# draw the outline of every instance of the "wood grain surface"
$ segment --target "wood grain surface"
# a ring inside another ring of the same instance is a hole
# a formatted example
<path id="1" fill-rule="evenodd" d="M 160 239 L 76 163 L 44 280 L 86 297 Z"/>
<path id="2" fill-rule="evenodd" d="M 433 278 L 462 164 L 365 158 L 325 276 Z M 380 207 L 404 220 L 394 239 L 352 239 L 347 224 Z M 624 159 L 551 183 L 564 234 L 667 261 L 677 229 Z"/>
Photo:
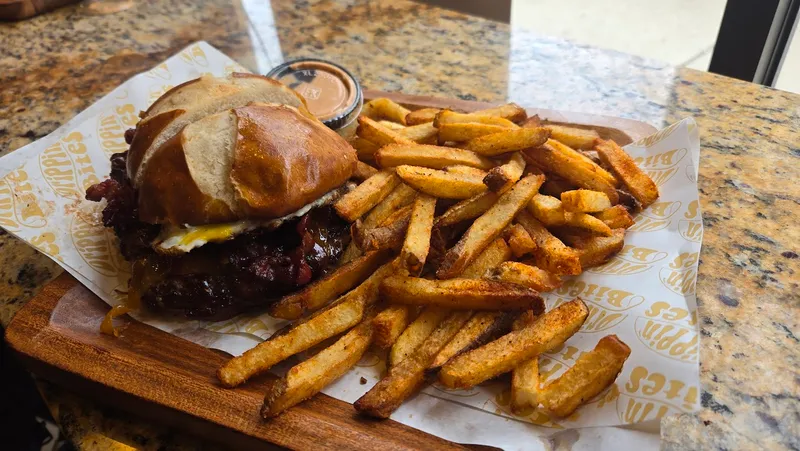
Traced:
<path id="1" fill-rule="evenodd" d="M 262 449 L 276 446 L 297 449 L 382 450 L 425 449 L 466 449 L 460 445 L 452 443 L 390 420 L 379 421 L 359 417 L 350 404 L 321 394 L 291 409 L 275 419 L 266 422 L 259 415 L 266 379 L 259 378 L 236 389 L 226 389 L 220 386 L 215 375 L 217 369 L 228 357 L 225 353 L 200 346 L 126 317 L 117 320 L 123 327 L 122 337 L 116 338 L 99 333 L 99 326 L 109 306 L 66 273 L 48 285 L 16 314 L 5 333 L 7 342 L 29 369 L 43 377 L 98 400 L 178 428 L 235 449 Z M 656 128 L 633 120 L 564 113 L 548 110 L 528 109 L 529 113 L 553 122 L 592 126 L 603 136 L 625 144 L 651 134 Z M 475 102 L 366 91 L 365 99 L 386 96 L 410 108 L 444 107 L 471 112 L 491 105 Z"/>

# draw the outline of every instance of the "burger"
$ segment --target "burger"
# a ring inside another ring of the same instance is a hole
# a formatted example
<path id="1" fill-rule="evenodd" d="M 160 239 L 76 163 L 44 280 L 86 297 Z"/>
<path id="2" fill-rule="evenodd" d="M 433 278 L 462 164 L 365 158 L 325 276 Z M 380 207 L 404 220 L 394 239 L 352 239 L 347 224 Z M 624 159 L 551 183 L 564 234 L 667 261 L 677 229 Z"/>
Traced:
<path id="1" fill-rule="evenodd" d="M 129 151 L 112 155 L 110 178 L 88 188 L 86 199 L 106 203 L 101 214 L 104 226 L 114 229 L 122 255 L 133 265 L 128 295 L 129 306 L 194 318 L 223 319 L 253 308 L 264 307 L 325 274 L 335 263 L 349 241 L 348 225 L 334 213 L 330 204 L 347 191 L 358 158 L 349 143 L 311 114 L 301 96 L 275 80 L 256 75 L 235 73 L 226 78 L 202 77 L 171 89 L 140 114 L 141 122 L 126 133 Z"/>

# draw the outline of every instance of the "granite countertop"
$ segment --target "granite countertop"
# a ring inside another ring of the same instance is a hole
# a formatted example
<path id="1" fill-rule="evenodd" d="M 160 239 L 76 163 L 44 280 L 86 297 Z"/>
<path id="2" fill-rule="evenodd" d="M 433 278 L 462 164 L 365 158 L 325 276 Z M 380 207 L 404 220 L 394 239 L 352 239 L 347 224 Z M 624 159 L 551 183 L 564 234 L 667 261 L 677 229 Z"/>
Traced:
<path id="1" fill-rule="evenodd" d="M 661 435 L 665 449 L 800 449 L 800 298 L 798 294 L 800 229 L 794 223 L 800 201 L 800 96 L 689 69 L 675 68 L 653 61 L 577 45 L 492 22 L 402 0 L 374 2 L 350 0 L 275 0 L 271 2 L 206 0 L 196 2 L 157 0 L 143 4 L 123 1 L 71 6 L 18 24 L 0 24 L 0 66 L 0 156 L 48 134 L 129 77 L 146 70 L 194 41 L 205 40 L 252 70 L 262 73 L 285 59 L 309 55 L 334 60 L 351 69 L 367 88 L 498 102 L 508 99 L 529 106 L 629 117 L 659 126 L 693 115 L 701 131 L 702 148 L 699 181 L 705 231 L 697 284 L 701 341 L 701 412 L 662 419 Z M 164 427 L 95 403 L 42 381 L 40 389 L 64 432 L 81 449 L 194 449 L 204 445 Z M 62 271 L 57 265 L 7 234 L 0 232 L 0 322 L 5 327 L 19 308 Z"/>

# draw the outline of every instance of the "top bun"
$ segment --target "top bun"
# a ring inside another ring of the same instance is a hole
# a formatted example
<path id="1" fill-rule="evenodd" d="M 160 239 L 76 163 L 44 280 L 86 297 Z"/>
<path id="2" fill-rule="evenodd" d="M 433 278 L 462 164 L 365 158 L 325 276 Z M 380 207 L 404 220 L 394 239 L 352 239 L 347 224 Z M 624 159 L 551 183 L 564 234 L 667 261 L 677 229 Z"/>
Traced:
<path id="1" fill-rule="evenodd" d="M 247 74 L 233 74 L 227 78 L 204 77 L 183 84 L 167 92 L 148 109 L 136 129 L 128 157 L 128 173 L 138 192 L 139 216 L 143 222 L 179 225 L 196 225 L 227 222 L 243 219 L 273 219 L 292 213 L 341 185 L 351 176 L 357 161 L 354 149 L 342 138 L 309 113 L 302 98 L 289 88 L 269 78 Z"/>

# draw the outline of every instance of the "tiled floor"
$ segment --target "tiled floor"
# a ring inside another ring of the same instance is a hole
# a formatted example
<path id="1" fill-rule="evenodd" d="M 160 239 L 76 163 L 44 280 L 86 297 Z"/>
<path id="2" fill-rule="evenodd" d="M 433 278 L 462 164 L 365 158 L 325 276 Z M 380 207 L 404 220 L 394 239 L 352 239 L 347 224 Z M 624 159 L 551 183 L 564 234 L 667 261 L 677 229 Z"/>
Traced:
<path id="1" fill-rule="evenodd" d="M 530 29 L 542 34 L 561 37 L 580 43 L 660 60 L 678 66 L 686 66 L 700 70 L 707 70 L 711 57 L 725 6 L 727 0 L 666 0 L 652 1 L 630 0 L 512 0 L 511 25 Z M 784 62 L 783 69 L 777 81 L 776 88 L 800 93 L 800 33 L 797 33 Z"/>

